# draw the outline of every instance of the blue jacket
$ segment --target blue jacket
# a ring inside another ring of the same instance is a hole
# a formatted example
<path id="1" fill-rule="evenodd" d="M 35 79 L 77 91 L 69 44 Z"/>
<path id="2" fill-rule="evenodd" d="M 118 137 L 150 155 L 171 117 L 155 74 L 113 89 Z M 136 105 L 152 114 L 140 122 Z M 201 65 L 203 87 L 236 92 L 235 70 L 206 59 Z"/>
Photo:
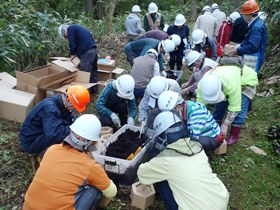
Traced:
<path id="1" fill-rule="evenodd" d="M 133 118 L 133 120 L 136 116 L 136 109 L 135 100 L 130 100 L 122 98 L 120 98 L 117 94 L 117 89 L 113 87 L 113 84 L 111 83 L 104 88 L 96 103 L 96 107 L 95 107 L 97 112 L 103 115 L 110 117 L 110 116 L 113 112 L 109 109 L 106 107 L 113 107 L 118 103 L 126 101 L 128 105 L 129 116 Z"/>
<path id="2" fill-rule="evenodd" d="M 28 153 L 39 153 L 47 148 L 53 144 L 61 143 L 64 138 L 69 134 L 70 130 L 69 126 L 71 125 L 74 120 L 75 116 L 69 111 L 65 107 L 62 101 L 62 95 L 55 95 L 45 99 L 36 105 L 31 111 L 26 118 L 20 130 L 20 140 L 21 146 L 24 151 Z"/>
<path id="3" fill-rule="evenodd" d="M 258 16 L 248 27 L 248 32 L 245 36 L 244 40 L 237 49 L 237 53 L 240 55 L 256 53 L 259 53 L 260 58 L 259 61 L 258 65 L 259 69 L 256 70 L 258 71 L 264 63 L 266 47 L 268 43 L 268 38 L 267 29 L 265 24 Z"/>
<path id="4" fill-rule="evenodd" d="M 79 25 L 73 24 L 74 25 L 70 25 L 67 30 L 67 34 L 69 45 L 69 47 L 71 55 L 75 55 L 81 59 L 81 58 L 89 49 L 97 47 L 96 46 L 95 41 L 90 31 L 84 27 Z"/>
<path id="5" fill-rule="evenodd" d="M 141 56 L 145 55 L 148 50 L 152 48 L 156 50 L 158 52 L 159 50 L 158 48 L 160 41 L 152 38 L 143 38 L 145 39 L 141 39 L 134 41 L 130 42 L 125 46 L 125 50 L 126 52 L 126 48 L 131 48 L 134 54 L 135 58 L 139 56 Z M 158 62 L 160 66 L 160 70 L 166 69 L 165 68 L 163 62 L 163 58 L 162 53 L 157 53 L 159 54 L 158 57 Z"/>
<path id="6" fill-rule="evenodd" d="M 184 44 L 183 40 L 185 37 L 188 41 L 189 33 L 189 27 L 185 24 L 184 23 L 183 28 L 179 28 L 178 26 L 174 25 L 169 26 L 167 32 L 168 35 L 176 34 L 180 36 L 181 38 L 181 42 L 179 46 L 177 47 L 182 50 L 183 50 L 184 46 Z"/>

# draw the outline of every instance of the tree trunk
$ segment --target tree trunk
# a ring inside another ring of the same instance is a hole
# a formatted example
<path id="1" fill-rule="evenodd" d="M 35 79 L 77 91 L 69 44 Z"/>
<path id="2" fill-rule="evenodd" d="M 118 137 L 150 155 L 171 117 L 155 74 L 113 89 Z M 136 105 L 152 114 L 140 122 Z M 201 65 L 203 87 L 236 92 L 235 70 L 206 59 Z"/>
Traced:
<path id="1" fill-rule="evenodd" d="M 93 4 L 92 0 L 86 0 L 86 5 L 85 12 L 87 15 L 92 14 L 93 10 Z"/>
<path id="2" fill-rule="evenodd" d="M 195 0 L 191 0 L 191 12 L 192 16 L 191 17 L 191 21 L 196 21 L 197 15 L 197 1 Z"/>

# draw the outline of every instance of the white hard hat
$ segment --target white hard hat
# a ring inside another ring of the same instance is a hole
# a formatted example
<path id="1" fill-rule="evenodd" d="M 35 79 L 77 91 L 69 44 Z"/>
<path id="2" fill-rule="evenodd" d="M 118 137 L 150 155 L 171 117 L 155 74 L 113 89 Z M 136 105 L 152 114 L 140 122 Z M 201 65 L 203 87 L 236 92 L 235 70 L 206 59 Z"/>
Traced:
<path id="1" fill-rule="evenodd" d="M 153 2 L 151 2 L 148 7 L 149 14 L 150 13 L 155 13 L 159 10 L 158 9 L 157 5 Z"/>
<path id="2" fill-rule="evenodd" d="M 192 40 L 194 44 L 199 44 L 203 42 L 205 35 L 204 33 L 201 29 L 197 29 L 193 31 L 192 34 Z"/>
<path id="3" fill-rule="evenodd" d="M 164 51 L 167 53 L 173 52 L 175 49 L 175 43 L 171 40 L 167 39 L 162 41 L 161 42 L 162 46 Z"/>
<path id="4" fill-rule="evenodd" d="M 204 76 L 203 77 L 199 83 L 200 83 L 200 86 L 203 100 L 207 103 L 211 104 L 215 104 L 220 102 L 224 100 L 225 98 L 225 96 L 222 91 L 222 85 L 221 81 L 219 77 L 213 74 L 209 74 Z"/>
<path id="5" fill-rule="evenodd" d="M 167 90 L 169 91 L 165 91 L 159 96 L 158 101 L 158 106 L 161 111 L 169 111 L 175 108 L 175 106 L 184 102 L 183 98 L 181 96 L 178 92 Z"/>
<path id="6" fill-rule="evenodd" d="M 180 36 L 176 34 L 172 34 L 170 37 L 170 39 L 174 42 L 175 46 L 176 47 L 180 45 L 181 43 L 181 37 Z"/>
<path id="7" fill-rule="evenodd" d="M 267 17 L 267 14 L 264 12 L 258 12 L 258 16 L 259 16 L 261 20 L 265 21 Z"/>
<path id="8" fill-rule="evenodd" d="M 233 21 L 234 22 L 238 17 L 239 19 L 240 15 L 239 13 L 235 11 L 236 12 L 231 13 L 230 16 L 230 17 Z"/>
<path id="9" fill-rule="evenodd" d="M 92 141 L 99 141 L 100 134 L 101 130 L 101 124 L 99 120 L 95 115 L 91 114 L 84 114 L 77 118 L 71 126 L 70 124 L 70 129 L 76 134 L 87 140 Z"/>
<path id="10" fill-rule="evenodd" d="M 140 6 L 136 5 L 135 4 L 132 8 L 132 12 L 141 12 Z"/>
<path id="11" fill-rule="evenodd" d="M 157 136 L 164 132 L 169 128 L 175 124 L 181 121 L 179 117 L 174 113 L 169 111 L 164 111 L 160 113 L 159 113 L 154 120 L 153 125 L 154 135 Z"/>
<path id="12" fill-rule="evenodd" d="M 59 26 L 58 29 L 58 33 L 61 38 L 65 38 L 65 36 L 64 35 L 67 30 L 67 28 L 70 26 L 66 24 L 63 24 Z"/>
<path id="13" fill-rule="evenodd" d="M 115 82 L 117 90 L 118 90 L 117 94 L 119 97 L 131 100 L 134 99 L 134 94 L 135 82 L 132 76 L 127 74 L 119 76 Z"/>
<path id="14" fill-rule="evenodd" d="M 218 9 L 219 7 L 217 3 L 213 3 L 211 7 L 213 9 Z"/>
<path id="15" fill-rule="evenodd" d="M 211 12 L 211 7 L 209 6 L 204 6 L 202 10 L 202 12 Z"/>
<path id="16" fill-rule="evenodd" d="M 159 98 L 160 94 L 168 89 L 169 85 L 167 79 L 165 77 L 159 76 L 154 76 L 149 83 L 147 87 L 147 90 L 150 95 L 154 98 Z"/>
<path id="17" fill-rule="evenodd" d="M 194 50 L 190 52 L 189 52 L 187 56 L 186 57 L 186 58 L 188 62 L 188 66 L 190 66 L 194 63 L 200 58 L 201 55 L 202 54 Z"/>
<path id="18" fill-rule="evenodd" d="M 157 59 L 158 57 L 158 52 L 154 49 L 152 48 L 148 50 L 146 54 L 152 54 L 156 56 Z"/>
<path id="19" fill-rule="evenodd" d="M 182 26 L 186 21 L 186 20 L 184 16 L 185 15 L 179 14 L 178 14 L 175 19 L 174 25 L 178 26 Z"/>

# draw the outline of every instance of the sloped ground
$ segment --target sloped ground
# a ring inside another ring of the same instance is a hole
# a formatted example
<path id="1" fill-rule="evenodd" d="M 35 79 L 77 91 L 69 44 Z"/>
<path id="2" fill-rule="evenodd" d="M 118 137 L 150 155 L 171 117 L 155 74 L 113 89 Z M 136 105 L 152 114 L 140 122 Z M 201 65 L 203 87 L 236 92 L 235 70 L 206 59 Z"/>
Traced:
<path id="1" fill-rule="evenodd" d="M 224 156 L 215 157 L 211 164 L 214 171 L 227 187 L 230 193 L 229 209 L 235 210 L 250 209 L 264 209 L 275 210 L 280 209 L 280 190 L 279 175 L 280 159 L 275 152 L 272 146 L 272 140 L 267 138 L 267 129 L 272 126 L 280 123 L 280 83 L 266 84 L 263 79 L 258 88 L 258 93 L 273 89 L 274 95 L 266 97 L 255 97 L 253 104 L 253 111 L 248 114 L 247 121 L 241 133 L 241 137 L 239 143 L 230 147 L 227 154 Z M 35 157 L 23 153 L 20 149 L 17 134 L 21 125 L 11 121 L 0 119 L 0 199 L 0 209 L 21 209 L 22 204 L 25 192 L 34 175 L 38 165 Z M 124 37 L 107 36 L 103 38 L 102 42 L 98 43 L 99 57 L 104 57 L 110 54 L 112 58 L 116 58 L 118 67 L 125 68 L 128 73 L 130 69 L 123 51 L 123 47 L 126 42 Z M 113 199 L 110 205 L 107 209 L 115 210 L 116 209 L 122 210 L 131 209 L 130 204 L 130 189 L 120 186 L 117 197 Z M 274 75 L 279 75 L 279 47 L 276 47 L 274 57 L 270 57 L 263 71 L 265 78 Z M 265 156 L 257 155 L 248 148 L 254 145 L 264 150 L 268 154 Z M 155 204 L 150 210 L 165 209 L 159 199 L 156 199 Z M 86 112 L 94 111 L 93 102 Z"/>

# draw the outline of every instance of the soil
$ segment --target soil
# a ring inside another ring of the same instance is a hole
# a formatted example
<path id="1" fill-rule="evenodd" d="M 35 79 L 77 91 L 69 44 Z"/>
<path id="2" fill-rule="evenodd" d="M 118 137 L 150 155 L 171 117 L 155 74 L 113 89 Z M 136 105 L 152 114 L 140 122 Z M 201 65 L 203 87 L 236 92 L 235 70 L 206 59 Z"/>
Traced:
<path id="1" fill-rule="evenodd" d="M 136 132 L 130 129 L 127 129 L 125 132 L 119 135 L 117 140 L 110 144 L 109 145 L 107 148 L 106 155 L 107 156 L 123 159 L 127 159 L 130 154 L 135 152 L 136 151 L 138 147 L 142 146 L 145 141 L 147 140 L 147 136 L 144 134 L 141 135 L 141 138 L 139 138 L 139 136 L 140 132 L 138 131 Z"/>

